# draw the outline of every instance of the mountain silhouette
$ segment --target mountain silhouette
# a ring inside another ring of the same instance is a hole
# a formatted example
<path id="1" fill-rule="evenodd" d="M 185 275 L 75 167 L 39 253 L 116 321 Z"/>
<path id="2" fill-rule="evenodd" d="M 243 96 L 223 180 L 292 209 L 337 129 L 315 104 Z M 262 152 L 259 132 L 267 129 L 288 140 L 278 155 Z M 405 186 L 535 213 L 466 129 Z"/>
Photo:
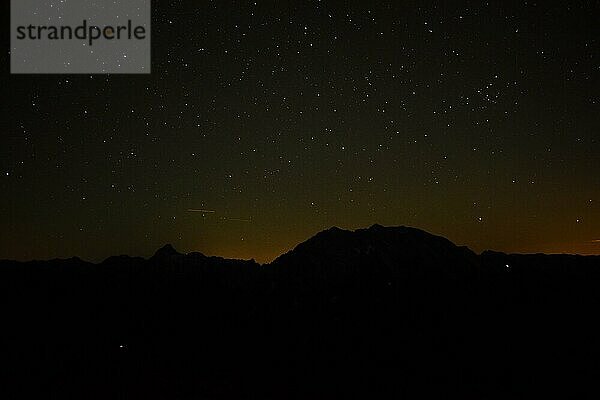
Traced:
<path id="1" fill-rule="evenodd" d="M 167 244 L 155 252 L 154 256 L 152 258 L 161 260 L 170 258 L 174 256 L 178 256 L 182 254 L 177 252 L 171 244 Z"/>
<path id="2" fill-rule="evenodd" d="M 285 268 L 303 268 L 319 266 L 330 269 L 333 274 L 352 268 L 359 268 L 365 265 L 372 265 L 378 268 L 387 268 L 392 271 L 409 270 L 427 272 L 434 270 L 441 273 L 450 272 L 456 269 L 473 268 L 477 263 L 477 255 L 465 247 L 458 247 L 445 238 L 433 235 L 418 229 L 406 227 L 392 227 L 386 228 L 380 225 L 374 225 L 367 229 L 361 229 L 354 231 L 347 231 L 335 227 L 322 232 L 305 242 L 300 244 L 293 250 L 281 256 L 274 261 L 273 265 Z"/>
<path id="3" fill-rule="evenodd" d="M 446 239 L 415 228 L 374 226 L 353 231 L 332 228 L 319 233 L 268 264 L 206 256 L 199 252 L 182 254 L 167 244 L 148 259 L 115 255 L 96 265 L 77 259 L 26 262 L 0 261 L 0 292 L 2 296 L 2 375 L 9 384 L 2 386 L 3 398 L 215 398 L 335 398 L 353 396 L 376 398 L 513 398 L 558 395 L 581 398 L 597 398 L 600 373 L 600 331 L 595 320 L 600 301 L 600 257 L 568 255 L 517 255 L 488 251 L 477 254 Z"/>

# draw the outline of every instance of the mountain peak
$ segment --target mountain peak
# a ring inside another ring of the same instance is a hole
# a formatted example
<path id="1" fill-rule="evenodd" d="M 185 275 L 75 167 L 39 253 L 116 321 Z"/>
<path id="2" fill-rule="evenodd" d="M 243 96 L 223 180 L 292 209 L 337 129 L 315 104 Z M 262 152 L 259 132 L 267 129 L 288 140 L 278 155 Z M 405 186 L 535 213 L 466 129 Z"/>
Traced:
<path id="1" fill-rule="evenodd" d="M 385 228 L 385 227 L 379 224 L 374 224 L 368 229 L 371 230 L 384 230 Z"/>
<path id="2" fill-rule="evenodd" d="M 348 269 L 361 264 L 384 265 L 390 268 L 413 269 L 425 268 L 432 270 L 442 268 L 448 271 L 463 265 L 469 267 L 476 264 L 476 254 L 467 249 L 459 247 L 443 237 L 434 235 L 419 229 L 404 226 L 388 227 L 375 224 L 368 228 L 351 231 L 337 228 L 331 228 L 321 232 L 297 246 L 291 251 L 278 258 L 273 262 L 301 266 L 316 263 L 328 266 L 343 266 Z"/>
<path id="3" fill-rule="evenodd" d="M 161 258 L 165 257 L 169 257 L 179 255 L 181 255 L 181 253 L 177 252 L 174 247 L 170 244 L 166 244 L 158 250 L 156 252 L 152 258 L 155 258 L 159 257 Z"/>

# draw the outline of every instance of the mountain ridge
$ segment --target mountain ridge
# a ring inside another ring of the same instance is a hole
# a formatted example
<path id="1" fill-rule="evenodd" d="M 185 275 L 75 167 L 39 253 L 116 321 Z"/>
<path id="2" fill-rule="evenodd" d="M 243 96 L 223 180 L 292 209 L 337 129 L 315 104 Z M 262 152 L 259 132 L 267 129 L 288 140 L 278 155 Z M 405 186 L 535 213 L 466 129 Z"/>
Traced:
<path id="1" fill-rule="evenodd" d="M 571 256 L 589 258 L 596 257 L 600 259 L 600 255 L 585 255 L 565 253 L 510 253 L 493 250 L 485 250 L 478 254 L 465 245 L 457 245 L 446 237 L 434 234 L 418 228 L 403 225 L 397 226 L 385 226 L 378 224 L 374 224 L 367 228 L 359 228 L 354 230 L 344 229 L 334 226 L 319 232 L 304 241 L 299 243 L 286 252 L 281 254 L 270 262 L 262 263 L 257 263 L 252 259 L 227 258 L 215 255 L 209 256 L 197 251 L 181 253 L 170 243 L 165 244 L 155 251 L 153 255 L 147 258 L 123 254 L 110 256 L 99 262 L 92 262 L 86 261 L 77 256 L 44 260 L 37 259 L 24 261 L 19 261 L 7 259 L 0 259 L 0 263 L 17 263 L 21 264 L 36 263 L 78 262 L 87 264 L 100 265 L 120 260 L 130 259 L 152 261 L 168 260 L 173 257 L 200 257 L 231 261 L 250 261 L 262 266 L 267 266 L 280 263 L 282 259 L 286 259 L 293 255 L 311 248 L 322 248 L 325 242 L 329 241 L 330 244 L 341 243 L 342 239 L 349 240 L 356 244 L 362 240 L 364 245 L 367 236 L 383 238 L 383 234 L 400 233 L 405 235 L 412 234 L 411 239 L 419 238 L 430 241 L 437 241 L 437 244 L 460 249 L 465 254 L 471 254 L 477 257 L 481 257 L 493 255 L 516 256 Z M 360 253 L 359 249 L 354 249 Z"/>
<path id="2" fill-rule="evenodd" d="M 415 228 L 374 226 L 349 232 L 335 227 L 318 233 L 268 264 L 206 256 L 197 252 L 181 254 L 171 245 L 162 246 L 151 258 L 113 256 L 96 265 L 76 259 L 24 263 L 0 262 L 0 292 L 3 298 L 2 366 L 13 382 L 23 381 L 9 398 L 79 398 L 94 399 L 117 398 L 148 399 L 179 398 L 264 399 L 297 398 L 345 398 L 357 393 L 366 398 L 538 398 L 548 382 L 565 382 L 565 397 L 587 398 L 582 380 L 597 389 L 599 364 L 587 366 L 600 355 L 600 329 L 594 318 L 600 305 L 600 257 L 563 255 L 513 255 L 488 251 L 479 255 L 442 237 Z M 257 369 L 257 359 L 267 367 Z"/>

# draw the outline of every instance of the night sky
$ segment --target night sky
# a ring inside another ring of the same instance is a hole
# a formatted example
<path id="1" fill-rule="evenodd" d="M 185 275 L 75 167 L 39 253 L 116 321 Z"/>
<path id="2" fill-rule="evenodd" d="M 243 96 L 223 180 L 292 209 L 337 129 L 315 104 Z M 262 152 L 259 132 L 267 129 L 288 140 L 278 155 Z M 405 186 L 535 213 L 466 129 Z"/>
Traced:
<path id="1" fill-rule="evenodd" d="M 171 243 L 180 251 L 268 261 L 324 228 L 335 226 L 354 229 L 374 224 L 415 226 L 476 250 L 600 254 L 600 7 L 598 1 L 392 2 L 260 1 L 256 2 L 196 1 L 153 1 L 152 75 L 9 75 L 9 51 L 3 52 L 2 73 L 3 117 L 0 153 L 0 257 L 21 260 L 76 256 L 95 262 L 114 254 L 149 256 L 164 243 Z M 9 23 L 9 2 L 2 3 L 5 26 Z M 7 50 L 10 33 L 6 29 L 3 38 Z"/>

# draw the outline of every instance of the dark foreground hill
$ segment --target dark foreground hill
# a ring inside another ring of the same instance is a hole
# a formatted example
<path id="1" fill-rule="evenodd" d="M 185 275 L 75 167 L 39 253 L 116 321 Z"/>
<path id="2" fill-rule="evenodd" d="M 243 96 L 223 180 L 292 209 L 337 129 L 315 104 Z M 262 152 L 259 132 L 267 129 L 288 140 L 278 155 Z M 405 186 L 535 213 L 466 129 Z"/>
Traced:
<path id="1" fill-rule="evenodd" d="M 325 399 L 350 397 L 377 398 L 452 398 L 475 399 L 536 398 L 550 395 L 577 398 L 598 398 L 600 377 L 600 328 L 598 322 L 600 302 L 600 257 L 529 255 L 510 255 L 488 252 L 478 255 L 447 240 L 413 228 L 376 226 L 353 232 L 332 228 L 315 236 L 268 265 L 205 256 L 199 253 L 180 254 L 167 244 L 151 258 L 112 257 L 97 265 L 77 259 L 22 263 L 6 261 L 0 263 L 1 337 L 2 398 L 95 399 Z"/>

